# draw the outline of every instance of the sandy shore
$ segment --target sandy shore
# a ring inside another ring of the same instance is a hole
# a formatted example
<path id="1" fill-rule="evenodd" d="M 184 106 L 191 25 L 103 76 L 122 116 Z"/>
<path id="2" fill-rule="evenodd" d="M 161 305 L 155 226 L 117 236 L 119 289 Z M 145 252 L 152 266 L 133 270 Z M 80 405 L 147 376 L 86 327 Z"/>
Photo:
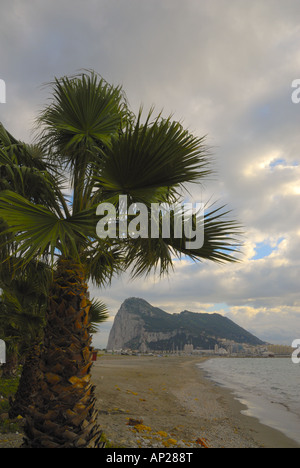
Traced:
<path id="1" fill-rule="evenodd" d="M 95 362 L 93 369 L 93 380 L 97 389 L 98 407 L 100 412 L 99 422 L 110 442 L 116 447 L 202 447 L 206 445 L 211 448 L 300 448 L 297 444 L 279 432 L 261 424 L 255 419 L 241 414 L 242 405 L 234 399 L 231 393 L 205 378 L 202 372 L 196 365 L 201 359 L 196 357 L 112 356 L 102 356 Z M 141 422 L 134 428 L 134 422 Z"/>
<path id="2" fill-rule="evenodd" d="M 96 386 L 97 404 L 99 411 L 99 422 L 110 445 L 115 448 L 139 447 L 198 448 L 204 447 L 215 448 L 300 448 L 297 444 L 279 432 L 261 424 L 257 419 L 243 415 L 239 412 L 244 408 L 227 390 L 216 385 L 205 377 L 202 371 L 196 366 L 202 359 L 195 357 L 113 356 L 105 355 L 98 358 L 92 369 L 93 382 Z M 22 434 L 0 434 L 0 448 L 20 447 L 22 441 Z"/>

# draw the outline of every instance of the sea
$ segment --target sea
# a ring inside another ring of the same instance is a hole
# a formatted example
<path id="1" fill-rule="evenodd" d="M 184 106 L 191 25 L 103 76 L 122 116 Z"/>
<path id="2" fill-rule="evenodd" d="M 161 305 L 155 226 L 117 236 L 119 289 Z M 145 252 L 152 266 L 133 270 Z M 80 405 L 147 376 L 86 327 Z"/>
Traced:
<path id="1" fill-rule="evenodd" d="M 212 358 L 198 365 L 204 372 L 207 377 L 216 383 L 233 391 L 234 397 L 247 407 L 242 413 L 256 418 L 262 423 L 279 431 L 300 444 L 300 364 L 294 364 L 290 358 Z"/>

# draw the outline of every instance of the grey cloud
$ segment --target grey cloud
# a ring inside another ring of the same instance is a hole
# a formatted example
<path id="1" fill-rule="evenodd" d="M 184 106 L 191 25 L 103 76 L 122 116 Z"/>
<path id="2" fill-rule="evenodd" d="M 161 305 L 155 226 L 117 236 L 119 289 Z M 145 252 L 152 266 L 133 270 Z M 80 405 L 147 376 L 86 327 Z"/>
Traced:
<path id="1" fill-rule="evenodd" d="M 259 164 L 269 155 L 277 152 L 290 164 L 299 161 L 300 136 L 299 131 L 300 107 L 291 103 L 291 81 L 300 77 L 299 42 L 299 2 L 292 0 L 269 0 L 248 2 L 244 0 L 184 0 L 64 0 L 49 2 L 45 0 L 12 0 L 3 6 L 0 22 L 0 77 L 7 83 L 7 104 L 0 106 L 0 120 L 18 138 L 28 140 L 35 116 L 46 101 L 50 91 L 39 86 L 57 76 L 74 73 L 83 68 L 92 68 L 110 82 L 123 85 L 134 111 L 143 103 L 146 111 L 152 104 L 167 115 L 172 114 L 193 132 L 201 136 L 205 134 L 214 154 L 217 173 L 216 180 L 209 181 L 202 187 L 192 187 L 192 194 L 197 201 L 220 200 L 233 208 L 235 216 L 245 225 L 247 250 L 258 241 L 285 237 L 287 245 L 279 250 L 278 257 L 255 262 L 246 257 L 241 265 L 220 267 L 204 263 L 199 266 L 184 264 L 168 280 L 128 283 L 126 275 L 104 291 L 92 288 L 92 294 L 107 301 L 114 314 L 127 296 L 139 296 L 177 313 L 184 308 L 199 311 L 208 304 L 227 303 L 229 308 L 247 305 L 257 309 L 264 306 L 265 310 L 251 326 L 266 330 L 270 311 L 277 303 L 282 309 L 276 316 L 277 325 L 285 328 L 284 307 L 300 303 L 297 282 L 299 275 L 299 227 L 300 211 L 299 194 L 287 191 L 288 187 L 300 185 L 299 168 L 258 168 Z M 247 323 L 242 309 L 235 317 Z M 246 173 L 252 166 L 253 174 Z"/>

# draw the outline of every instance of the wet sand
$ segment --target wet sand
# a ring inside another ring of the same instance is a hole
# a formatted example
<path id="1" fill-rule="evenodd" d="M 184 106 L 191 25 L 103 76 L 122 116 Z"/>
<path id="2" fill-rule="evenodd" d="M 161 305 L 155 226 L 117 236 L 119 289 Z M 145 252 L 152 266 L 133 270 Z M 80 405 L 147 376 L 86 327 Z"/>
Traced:
<path id="1" fill-rule="evenodd" d="M 197 365 L 203 358 L 196 357 L 115 356 L 103 355 L 95 362 L 92 371 L 98 402 L 99 422 L 110 444 L 114 447 L 172 447 L 247 448 L 300 448 L 297 443 L 285 437 L 282 433 L 260 423 L 257 419 L 240 414 L 245 407 L 235 399 L 230 391 L 218 386 L 206 378 Z"/>

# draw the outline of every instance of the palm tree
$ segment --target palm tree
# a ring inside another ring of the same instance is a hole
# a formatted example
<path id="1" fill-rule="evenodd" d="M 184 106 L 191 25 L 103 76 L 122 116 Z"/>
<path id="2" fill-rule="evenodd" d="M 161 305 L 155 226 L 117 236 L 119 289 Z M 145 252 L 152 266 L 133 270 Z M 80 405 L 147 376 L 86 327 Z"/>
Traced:
<path id="1" fill-rule="evenodd" d="M 183 191 L 188 183 L 198 183 L 211 173 L 209 152 L 204 144 L 204 138 L 196 138 L 183 128 L 181 124 L 160 116 L 153 118 L 153 108 L 142 123 L 142 111 L 135 117 L 129 110 L 126 98 L 121 88 L 110 85 L 93 72 L 85 72 L 78 76 L 56 79 L 52 84 L 52 101 L 39 115 L 38 124 L 40 129 L 38 143 L 49 166 L 45 174 L 46 180 L 51 180 L 52 190 L 44 203 L 37 202 L 21 194 L 5 189 L 0 195 L 0 216 L 8 226 L 2 235 L 4 245 L 8 243 L 7 236 L 11 236 L 16 247 L 14 251 L 19 266 L 24 267 L 36 258 L 48 258 L 53 268 L 53 278 L 49 291 L 49 298 L 40 367 L 39 387 L 27 415 L 26 447 L 101 447 L 101 430 L 98 425 L 94 391 L 91 381 L 91 340 L 89 312 L 91 306 L 87 284 L 89 280 L 102 287 L 108 284 L 114 275 L 130 269 L 133 276 L 148 274 L 155 269 L 162 275 L 172 269 L 174 256 L 187 256 L 196 261 L 206 259 L 217 262 L 231 262 L 237 259 L 239 227 L 235 221 L 230 220 L 222 207 L 205 212 L 204 243 L 202 247 L 192 251 L 185 248 L 185 239 L 159 237 L 154 239 L 118 237 L 101 239 L 96 233 L 98 203 L 113 202 L 119 215 L 118 195 L 126 195 L 130 203 L 142 202 L 150 207 L 151 203 L 171 203 L 182 200 Z M 70 195 L 64 191 L 70 182 L 72 191 Z"/>
<path id="2" fill-rule="evenodd" d="M 0 268 L 0 287 L 2 291 L 0 301 L 0 326 L 1 334 L 7 345 L 7 364 L 2 368 L 4 374 L 14 373 L 19 362 L 20 357 L 24 358 L 31 345 L 41 333 L 44 318 L 47 293 L 46 283 L 49 282 L 49 270 L 46 263 L 34 261 L 29 263 L 26 269 L 13 275 L 14 265 L 17 261 L 14 252 L 16 247 L 12 234 L 7 234 L 5 238 L 6 242 L 0 249 L 0 258 L 5 261 Z M 0 190 L 10 190 L 24 196 L 36 203 L 54 203 L 53 190 L 56 184 L 53 177 L 48 170 L 50 164 L 44 160 L 41 149 L 36 145 L 29 145 L 17 140 L 0 124 Z M 1 219 L 0 230 L 4 237 L 5 223 Z"/>
<path id="3" fill-rule="evenodd" d="M 7 310 L 7 315 L 0 313 L 0 318 L 7 328 L 13 322 L 17 331 L 11 341 L 13 345 L 19 345 L 18 351 L 23 357 L 23 363 L 22 372 L 17 392 L 14 397 L 10 399 L 10 406 L 9 415 L 12 419 L 20 415 L 26 418 L 27 409 L 34 404 L 34 396 L 38 388 L 40 372 L 40 360 L 42 349 L 43 326 L 45 319 L 45 313 L 47 302 L 44 292 L 40 284 L 36 284 L 34 280 L 34 276 L 31 276 L 23 282 L 18 279 L 16 284 L 14 284 L 14 298 L 20 297 L 20 301 L 17 301 L 17 308 L 14 300 L 12 306 L 12 310 Z M 89 318 L 91 325 L 90 332 L 95 334 L 98 330 L 98 325 L 108 319 L 108 313 L 106 305 L 101 301 L 93 299 L 91 303 Z M 4 333 L 6 343 L 7 341 L 7 333 Z M 39 313 L 35 314 L 38 308 Z M 0 331 L 1 329 L 1 320 L 0 322 Z M 23 289 L 27 286 L 26 290 Z"/>
<path id="4" fill-rule="evenodd" d="M 2 279 L 0 283 L 2 290 L 0 297 L 0 336 L 6 342 L 7 348 L 7 360 L 3 368 L 4 375 L 10 375 L 15 373 L 20 362 L 24 363 L 25 356 L 33 345 L 41 340 L 45 317 L 47 294 L 47 284 L 49 281 L 49 272 L 46 265 L 40 262 L 31 262 L 25 270 L 18 272 L 14 279 L 8 273 L 5 279 L 2 271 Z M 48 273 L 48 282 L 45 279 Z"/>

